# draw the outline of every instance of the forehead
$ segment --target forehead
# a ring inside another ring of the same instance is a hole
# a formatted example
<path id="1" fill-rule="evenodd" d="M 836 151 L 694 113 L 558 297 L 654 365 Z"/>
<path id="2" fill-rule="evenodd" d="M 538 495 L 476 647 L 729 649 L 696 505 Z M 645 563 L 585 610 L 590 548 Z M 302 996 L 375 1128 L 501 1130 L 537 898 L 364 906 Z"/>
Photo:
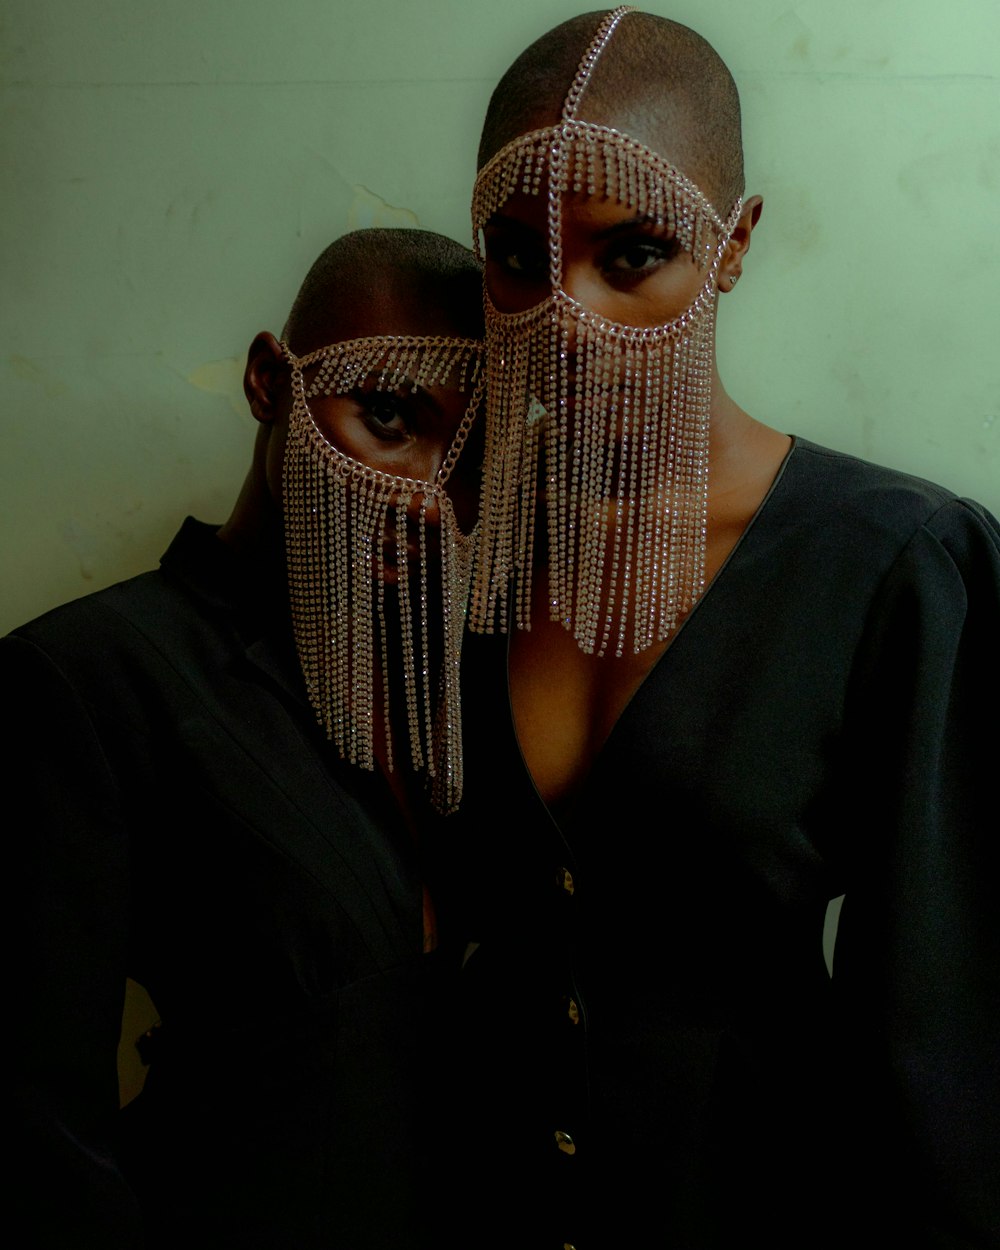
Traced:
<path id="1" fill-rule="evenodd" d="M 715 155 L 709 147 L 710 119 L 692 116 L 689 108 L 667 96 L 652 100 L 631 102 L 623 101 L 612 109 L 595 108 L 589 112 L 584 107 L 582 120 L 611 128 L 620 132 L 644 147 L 677 170 L 705 193 L 709 192 L 712 170 L 716 165 Z"/>
<path id="2" fill-rule="evenodd" d="M 369 282 L 355 278 L 341 285 L 331 299 L 321 328 L 317 327 L 318 340 L 312 348 L 353 339 L 394 336 L 479 338 L 482 334 L 481 319 L 481 294 L 478 275 L 471 273 L 468 282 L 437 280 L 433 274 L 405 274 L 385 271 L 369 275 Z"/>
<path id="3" fill-rule="evenodd" d="M 589 225 L 599 233 L 624 226 L 620 210 L 629 210 L 625 216 L 636 221 L 649 222 L 673 235 L 684 249 L 693 254 L 700 268 L 708 260 L 728 228 L 700 187 L 681 170 L 645 144 L 615 128 L 588 120 L 570 121 L 521 136 L 500 150 L 478 174 L 473 197 L 472 214 L 475 229 L 498 223 L 505 214 L 521 223 L 538 226 L 547 210 L 553 245 L 569 220 L 584 226 L 586 217 L 595 219 Z M 532 208 L 525 202 L 529 195 L 546 204 Z M 527 210 L 523 216 L 518 213 L 517 200 Z"/>
<path id="4" fill-rule="evenodd" d="M 700 188 L 707 189 L 713 164 L 713 155 L 710 146 L 711 119 L 693 115 L 691 104 L 662 92 L 628 98 L 623 91 L 612 106 L 589 100 L 586 94 L 577 113 L 580 121 L 611 129 L 634 141 L 679 171 Z M 532 114 L 524 128 L 508 135 L 497 148 L 497 152 L 530 132 L 556 127 L 561 119 L 559 110 L 539 109 Z"/>

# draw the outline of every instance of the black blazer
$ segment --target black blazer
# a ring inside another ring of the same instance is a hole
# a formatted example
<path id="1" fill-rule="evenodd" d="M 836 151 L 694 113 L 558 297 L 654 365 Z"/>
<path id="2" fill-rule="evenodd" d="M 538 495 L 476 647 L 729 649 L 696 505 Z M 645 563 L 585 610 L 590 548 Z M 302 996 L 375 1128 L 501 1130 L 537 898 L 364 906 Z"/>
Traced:
<path id="1" fill-rule="evenodd" d="M 189 519 L 157 570 L 67 605 L 18 630 L 0 643 L 12 744 L 6 788 L 21 812 L 12 846 L 16 945 L 11 969 L 18 1117 L 13 1140 L 24 1144 L 18 1194 L 38 1245 L 102 1246 L 165 1245 L 301 1247 L 404 1247 L 424 1244 L 420 1211 L 429 1208 L 417 1161 L 431 1154 L 423 1096 L 433 1095 L 435 958 L 422 956 L 421 881 L 414 845 L 382 785 L 340 763 L 315 724 L 300 681 L 280 567 L 264 578 L 216 539 L 211 529 Z M 122 1114 L 117 1111 L 116 1052 L 126 974 L 147 987 L 164 1021 L 144 1091 Z"/>

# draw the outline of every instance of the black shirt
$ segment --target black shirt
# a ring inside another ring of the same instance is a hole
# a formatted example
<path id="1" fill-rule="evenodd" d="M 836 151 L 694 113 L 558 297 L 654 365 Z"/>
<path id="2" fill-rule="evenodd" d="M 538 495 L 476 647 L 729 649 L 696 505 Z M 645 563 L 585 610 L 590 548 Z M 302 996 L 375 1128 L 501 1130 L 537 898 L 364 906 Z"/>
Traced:
<path id="1" fill-rule="evenodd" d="M 783 1248 L 833 1246 L 980 1247 L 1000 1244 L 1000 955 L 994 886 L 998 876 L 996 696 L 1000 693 L 1000 528 L 984 510 L 935 486 L 797 440 L 768 498 L 722 570 L 621 716 L 571 807 L 556 822 L 536 793 L 517 750 L 496 639 L 470 651 L 465 803 L 444 844 L 476 950 L 465 965 L 468 1103 L 479 1152 L 467 1182 L 495 1214 L 481 1244 Z M 820 945 L 827 903 L 846 892 L 831 982 Z"/>

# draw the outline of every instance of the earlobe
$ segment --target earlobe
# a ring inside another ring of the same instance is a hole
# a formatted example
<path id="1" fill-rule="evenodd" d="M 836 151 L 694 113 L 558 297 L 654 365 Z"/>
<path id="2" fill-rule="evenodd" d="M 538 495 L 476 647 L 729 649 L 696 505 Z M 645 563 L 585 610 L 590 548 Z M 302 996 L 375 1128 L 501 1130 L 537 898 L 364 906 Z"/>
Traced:
<path id="1" fill-rule="evenodd" d="M 278 340 L 270 332 L 261 332 L 254 339 L 249 348 L 243 383 L 245 395 L 254 419 L 263 424 L 272 424 L 280 415 L 289 373 L 288 365 Z"/>
<path id="2" fill-rule="evenodd" d="M 751 235 L 760 218 L 763 206 L 762 196 L 756 195 L 749 198 L 744 202 L 741 214 L 724 253 L 719 270 L 719 290 L 724 291 L 731 291 L 742 274 L 743 261 L 750 248 Z"/>

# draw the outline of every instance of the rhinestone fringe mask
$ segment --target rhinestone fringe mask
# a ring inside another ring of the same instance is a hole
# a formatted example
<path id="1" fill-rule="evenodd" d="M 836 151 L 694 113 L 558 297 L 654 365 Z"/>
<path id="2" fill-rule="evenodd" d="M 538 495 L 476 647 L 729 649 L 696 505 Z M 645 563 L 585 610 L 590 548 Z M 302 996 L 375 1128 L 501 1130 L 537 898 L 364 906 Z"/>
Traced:
<path id="1" fill-rule="evenodd" d="M 518 628 L 529 628 L 539 466 L 544 463 L 550 618 L 563 624 L 587 654 L 639 652 L 669 636 L 704 588 L 709 422 L 713 365 L 716 282 L 721 257 L 742 209 L 739 200 L 725 222 L 694 183 L 662 157 L 617 130 L 577 119 L 576 113 L 592 71 L 628 7 L 605 16 L 568 92 L 560 124 L 520 136 L 500 150 L 478 174 L 471 213 L 478 248 L 481 230 L 512 194 L 547 195 L 551 292 L 546 301 L 522 313 L 501 313 L 485 294 L 488 389 L 483 497 L 469 621 L 475 630 L 505 629 L 510 608 Z M 694 302 L 673 322 L 641 329 L 606 320 L 577 302 L 562 289 L 562 198 L 569 192 L 613 198 L 672 235 L 706 275 Z"/>
<path id="2" fill-rule="evenodd" d="M 375 716 L 382 717 L 390 770 L 395 758 L 392 726 L 405 718 L 410 766 L 429 774 L 432 802 L 442 812 L 457 808 L 463 787 L 459 673 L 474 536 L 461 534 L 446 485 L 477 413 L 485 380 L 481 342 L 454 338 L 374 337 L 333 344 L 298 358 L 282 343 L 290 369 L 293 400 L 283 468 L 283 504 L 293 630 L 309 700 L 323 728 L 343 759 L 368 770 L 375 769 Z M 434 481 L 421 481 L 378 471 L 342 452 L 323 435 L 310 410 L 309 400 L 319 396 L 344 395 L 372 382 L 377 391 L 446 386 L 469 392 L 470 403 Z M 429 540 L 428 529 L 438 532 L 438 543 Z"/>

